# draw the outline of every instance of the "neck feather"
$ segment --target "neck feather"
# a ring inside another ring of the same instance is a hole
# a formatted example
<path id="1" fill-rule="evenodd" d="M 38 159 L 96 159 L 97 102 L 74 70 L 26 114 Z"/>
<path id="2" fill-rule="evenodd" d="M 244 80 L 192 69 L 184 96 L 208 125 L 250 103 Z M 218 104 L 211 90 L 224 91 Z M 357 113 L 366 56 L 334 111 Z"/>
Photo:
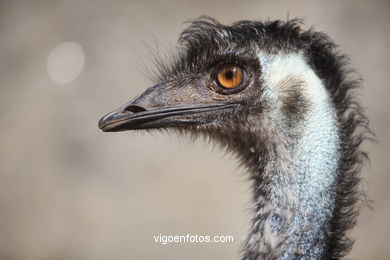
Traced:
<path id="1" fill-rule="evenodd" d="M 338 121 L 330 97 L 321 81 L 307 64 L 302 56 L 295 54 L 285 54 L 272 56 L 259 55 L 263 70 L 262 82 L 265 90 L 262 96 L 263 102 L 269 105 L 269 127 L 273 127 L 275 132 L 266 156 L 255 151 L 249 160 L 259 162 L 254 171 L 254 186 L 255 214 L 251 233 L 247 241 L 245 259 L 323 259 L 327 251 L 327 241 L 330 236 L 330 221 L 334 212 L 339 160 L 340 143 Z M 304 110 L 292 125 L 288 117 L 293 116 L 283 110 L 284 102 L 279 102 L 283 95 L 296 85 L 300 86 L 299 93 L 307 102 Z"/>

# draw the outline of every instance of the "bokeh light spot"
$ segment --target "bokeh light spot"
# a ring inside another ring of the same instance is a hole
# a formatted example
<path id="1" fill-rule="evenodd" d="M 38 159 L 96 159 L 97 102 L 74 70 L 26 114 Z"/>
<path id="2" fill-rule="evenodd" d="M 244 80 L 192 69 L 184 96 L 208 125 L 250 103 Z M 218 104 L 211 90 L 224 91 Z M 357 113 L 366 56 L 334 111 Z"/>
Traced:
<path id="1" fill-rule="evenodd" d="M 48 57 L 47 64 L 47 69 L 50 76 L 52 80 L 56 83 L 60 85 L 64 85 L 76 79 L 81 73 L 84 67 L 85 58 L 83 49 L 81 45 L 75 42 L 65 42 L 56 46 L 50 53 Z"/>

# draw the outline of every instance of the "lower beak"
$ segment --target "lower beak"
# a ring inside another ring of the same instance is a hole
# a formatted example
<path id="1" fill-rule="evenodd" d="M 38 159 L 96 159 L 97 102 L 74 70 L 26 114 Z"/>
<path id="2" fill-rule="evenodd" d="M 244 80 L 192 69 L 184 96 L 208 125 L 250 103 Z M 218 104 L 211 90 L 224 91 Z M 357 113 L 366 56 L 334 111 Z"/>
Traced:
<path id="1" fill-rule="evenodd" d="M 133 105 L 130 103 L 106 115 L 99 120 L 99 128 L 106 132 L 122 131 L 140 129 L 146 129 L 181 126 L 196 125 L 211 123 L 204 120 L 199 120 L 199 115 L 211 113 L 219 110 L 223 110 L 234 107 L 234 104 L 207 104 L 183 106 L 171 107 L 149 110 L 142 107 Z"/>

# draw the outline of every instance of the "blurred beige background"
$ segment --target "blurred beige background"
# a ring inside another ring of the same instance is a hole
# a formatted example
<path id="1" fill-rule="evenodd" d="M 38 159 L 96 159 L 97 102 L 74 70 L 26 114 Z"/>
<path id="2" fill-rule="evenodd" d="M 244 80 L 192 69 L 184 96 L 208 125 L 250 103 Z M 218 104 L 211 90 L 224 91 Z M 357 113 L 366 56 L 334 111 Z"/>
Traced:
<path id="1" fill-rule="evenodd" d="M 150 85 L 143 66 L 149 64 L 148 45 L 154 46 L 155 38 L 163 46 L 175 45 L 179 32 L 185 28 L 184 21 L 203 15 L 210 15 L 225 23 L 243 19 L 286 19 L 287 16 L 305 18 L 305 23 L 329 34 L 351 58 L 354 67 L 364 79 L 364 88 L 359 93 L 380 143 L 366 145 L 371 157 L 371 166 L 365 167 L 364 176 L 370 195 L 375 202 L 373 211 L 364 208 L 353 234 L 357 241 L 349 259 L 390 259 L 389 227 L 390 213 L 390 176 L 388 172 L 390 145 L 389 96 L 390 48 L 390 1 L 158 1 L 0 1 L 0 260 L 69 259 L 75 260 L 138 259 L 238 259 L 240 245 L 248 227 L 249 185 L 243 170 L 231 156 L 222 154 L 200 140 L 194 142 L 164 134 L 123 133 L 105 134 L 98 129 L 97 122 L 102 115 L 121 105 Z M 153 235 L 172 234 L 234 235 L 234 244 L 172 244 L 163 246 L 154 242 Z"/>

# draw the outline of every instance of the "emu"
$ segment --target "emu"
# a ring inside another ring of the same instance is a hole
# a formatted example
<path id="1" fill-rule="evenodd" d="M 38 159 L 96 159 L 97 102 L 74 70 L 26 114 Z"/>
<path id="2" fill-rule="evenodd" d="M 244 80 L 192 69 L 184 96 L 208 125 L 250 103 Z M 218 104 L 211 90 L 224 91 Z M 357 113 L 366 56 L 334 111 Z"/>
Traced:
<path id="1" fill-rule="evenodd" d="M 252 185 L 254 206 L 251 228 L 242 250 L 242 260 L 273 259 L 340 259 L 350 252 L 353 242 L 347 233 L 355 224 L 363 194 L 360 182 L 360 173 L 363 161 L 367 156 L 359 146 L 370 134 L 368 121 L 355 97 L 353 90 L 360 85 L 360 80 L 355 78 L 347 58 L 338 51 L 335 44 L 323 33 L 301 29 L 301 22 L 297 20 L 283 21 L 240 21 L 227 26 L 209 17 L 201 17 L 193 21 L 180 35 L 178 53 L 168 60 L 158 60 L 156 84 L 118 109 L 104 116 L 99 122 L 99 127 L 106 132 L 145 129 L 168 129 L 208 137 L 228 150 L 234 152 L 248 171 Z"/>

